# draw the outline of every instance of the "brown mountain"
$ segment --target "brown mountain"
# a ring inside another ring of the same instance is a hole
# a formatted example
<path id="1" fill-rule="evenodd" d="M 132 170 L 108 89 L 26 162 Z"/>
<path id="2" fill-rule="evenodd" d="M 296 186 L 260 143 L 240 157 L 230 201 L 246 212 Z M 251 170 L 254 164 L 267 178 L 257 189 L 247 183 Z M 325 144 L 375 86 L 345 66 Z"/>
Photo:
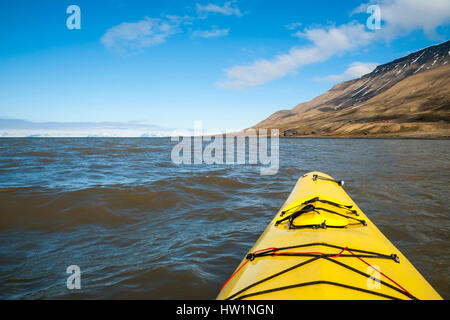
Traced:
<path id="1" fill-rule="evenodd" d="M 273 114 L 252 128 L 278 128 L 282 136 L 335 136 L 400 137 L 433 137 L 450 138 L 450 40 L 446 42 L 417 51 L 407 56 L 379 66 L 374 71 L 359 78 L 337 84 L 328 91 L 308 102 L 299 104 L 290 110 L 282 110 Z"/>

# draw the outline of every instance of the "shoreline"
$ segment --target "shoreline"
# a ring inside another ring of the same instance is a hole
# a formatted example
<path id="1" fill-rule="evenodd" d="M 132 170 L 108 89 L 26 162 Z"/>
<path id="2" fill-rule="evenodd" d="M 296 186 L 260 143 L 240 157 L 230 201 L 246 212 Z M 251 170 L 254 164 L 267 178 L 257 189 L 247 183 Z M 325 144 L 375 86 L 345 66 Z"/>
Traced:
<path id="1" fill-rule="evenodd" d="M 403 137 L 383 136 L 370 136 L 372 137 L 364 136 L 300 136 L 290 137 L 280 136 L 281 139 L 375 139 L 398 140 L 450 140 L 450 137 Z"/>
<path id="2" fill-rule="evenodd" d="M 383 140 L 381 139 L 390 140 L 450 140 L 450 136 L 438 137 L 403 136 L 323 136 L 319 135 L 297 136 L 281 136 L 280 134 L 279 138 L 282 139 L 354 139 Z M 155 137 L 123 137 L 117 136 L 115 137 L 0 137 L 0 140 L 5 139 L 5 140 L 12 139 L 156 139 L 163 139 L 165 138 L 170 139 L 170 136 Z M 220 134 L 216 135 L 208 136 L 206 135 L 201 137 L 208 138 L 213 137 L 221 135 L 225 137 L 227 136 L 224 134 Z M 236 133 L 235 137 L 241 136 L 246 134 Z M 188 136 L 191 137 L 197 137 L 195 136 Z M 268 138 L 272 138 L 269 135 Z"/>

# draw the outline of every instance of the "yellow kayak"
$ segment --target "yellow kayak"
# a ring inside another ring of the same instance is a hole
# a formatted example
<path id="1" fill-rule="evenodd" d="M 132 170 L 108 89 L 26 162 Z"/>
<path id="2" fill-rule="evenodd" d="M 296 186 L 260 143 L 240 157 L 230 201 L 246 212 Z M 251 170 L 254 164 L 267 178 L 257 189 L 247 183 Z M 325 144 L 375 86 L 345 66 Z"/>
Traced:
<path id="1" fill-rule="evenodd" d="M 342 187 L 343 182 L 319 172 L 311 172 L 301 177 L 281 209 L 220 291 L 217 299 L 269 299 L 278 300 L 311 299 L 315 300 L 328 299 L 351 299 L 355 300 L 378 299 L 442 299 L 439 295 L 407 259 L 378 229 L 352 200 Z"/>

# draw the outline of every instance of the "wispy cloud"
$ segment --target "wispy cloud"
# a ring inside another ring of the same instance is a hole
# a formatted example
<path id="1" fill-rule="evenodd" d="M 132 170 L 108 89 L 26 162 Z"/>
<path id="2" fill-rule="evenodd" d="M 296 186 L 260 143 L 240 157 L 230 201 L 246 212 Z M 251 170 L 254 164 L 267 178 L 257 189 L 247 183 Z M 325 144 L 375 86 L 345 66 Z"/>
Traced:
<path id="1" fill-rule="evenodd" d="M 205 17 L 210 14 L 221 14 L 229 16 L 234 15 L 240 17 L 243 15 L 240 10 L 237 4 L 237 0 L 232 0 L 234 1 L 229 1 L 225 2 L 222 6 L 220 5 L 210 3 L 205 5 L 204 5 L 197 3 L 196 5 L 196 9 L 199 16 L 204 17 Z"/>
<path id="2" fill-rule="evenodd" d="M 295 47 L 290 49 L 288 53 L 277 56 L 270 60 L 263 59 L 255 61 L 253 64 L 245 66 L 235 66 L 225 70 L 227 80 L 215 83 L 218 87 L 236 89 L 247 89 L 283 77 L 301 67 L 316 62 L 323 61 L 336 54 L 361 47 L 368 44 L 372 39 L 374 34 L 365 30 L 365 26 L 356 22 L 352 22 L 335 28 L 334 26 L 325 28 L 306 29 L 299 35 L 311 41 L 313 45 L 308 47 L 300 48 Z"/>
<path id="3" fill-rule="evenodd" d="M 229 33 L 230 29 L 227 28 L 219 29 L 214 28 L 210 30 L 197 30 L 193 32 L 192 36 L 196 38 L 211 38 L 227 36 Z"/>
<path id="4" fill-rule="evenodd" d="M 409 32 L 422 29 L 427 36 L 432 37 L 436 36 L 435 31 L 438 26 L 450 24 L 450 1 L 446 0 L 435 0 L 431 1 L 427 0 L 373 0 L 363 4 L 352 11 L 352 15 L 360 13 L 366 13 L 367 7 L 372 4 L 380 6 L 381 18 L 383 23 L 382 30 L 378 33 L 388 40 Z"/>
<path id="5" fill-rule="evenodd" d="M 294 22 L 292 23 L 286 24 L 285 27 L 286 28 L 289 30 L 293 30 L 298 28 L 303 25 L 301 24 L 303 23 L 298 22 Z"/>
<path id="6" fill-rule="evenodd" d="M 182 20 L 180 17 L 170 16 L 164 19 L 160 18 L 151 18 L 145 17 L 144 20 L 129 23 L 127 22 L 122 23 L 107 30 L 100 40 L 105 47 L 122 54 L 160 44 L 166 41 L 168 37 L 181 31 L 179 27 Z"/>
<path id="7" fill-rule="evenodd" d="M 288 53 L 278 55 L 271 59 L 259 59 L 248 65 L 238 65 L 225 69 L 226 80 L 216 82 L 215 86 L 231 89 L 246 89 L 272 81 L 294 72 L 299 68 L 307 65 L 325 60 L 337 54 L 364 47 L 374 41 L 387 40 L 406 35 L 415 30 L 422 30 L 429 36 L 433 36 L 437 27 L 450 24 L 450 0 L 379 0 L 364 4 L 355 9 L 352 14 L 366 12 L 367 6 L 371 4 L 380 4 L 381 16 L 383 22 L 382 29 L 374 32 L 368 30 L 364 25 L 354 21 L 338 26 L 307 29 L 295 32 L 294 36 L 305 38 L 313 42 L 311 46 L 299 48 L 293 46 Z M 362 66 L 353 66 L 353 70 L 363 70 Z M 332 75 L 336 79 L 340 75 Z M 287 25 L 286 27 L 294 27 L 294 25 Z"/>
<path id="8" fill-rule="evenodd" d="M 334 75 L 330 75 L 325 77 L 319 78 L 321 77 L 314 78 L 315 81 L 322 82 L 331 82 L 342 81 L 351 79 L 358 78 L 373 71 L 379 64 L 375 62 L 354 62 L 341 74 Z"/>
<path id="9" fill-rule="evenodd" d="M 163 43 L 172 35 L 183 32 L 183 26 L 194 24 L 196 19 L 204 19 L 210 14 L 214 13 L 229 16 L 233 15 L 241 17 L 243 15 L 238 7 L 236 0 L 232 0 L 224 3 L 223 5 L 209 4 L 206 5 L 196 4 L 197 17 L 170 15 L 166 15 L 160 18 L 152 18 L 146 17 L 142 20 L 134 22 L 124 22 L 108 29 L 102 36 L 100 40 L 105 47 L 110 50 L 123 55 Z M 198 30 L 193 32 L 193 37 L 204 38 L 222 37 L 228 35 L 230 28 L 214 28 L 210 30 Z"/>

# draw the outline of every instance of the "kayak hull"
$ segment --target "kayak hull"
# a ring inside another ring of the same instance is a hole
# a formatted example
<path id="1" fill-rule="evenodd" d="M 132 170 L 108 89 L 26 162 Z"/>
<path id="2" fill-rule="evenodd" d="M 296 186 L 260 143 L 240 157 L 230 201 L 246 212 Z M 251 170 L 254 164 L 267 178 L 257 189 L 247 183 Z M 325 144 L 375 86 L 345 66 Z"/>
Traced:
<path id="1" fill-rule="evenodd" d="M 311 172 L 300 178 L 286 201 L 252 248 L 249 253 L 269 254 L 251 259 L 246 256 L 221 290 L 217 299 L 236 299 L 307 300 L 348 299 L 352 300 L 381 299 L 442 299 L 439 295 L 407 259 L 379 230 L 352 200 L 339 183 L 335 182 L 332 177 L 320 172 Z M 325 200 L 335 205 L 320 202 L 314 203 L 316 208 L 320 207 L 324 211 L 306 212 L 293 220 L 298 229 L 289 228 L 288 220 L 276 223 L 293 212 L 302 208 L 301 204 L 309 200 L 318 198 Z M 382 258 L 357 251 L 378 253 Z M 336 204 L 351 207 L 351 210 L 341 207 L 336 207 Z M 276 250 L 287 247 L 295 247 L 290 249 Z"/>

